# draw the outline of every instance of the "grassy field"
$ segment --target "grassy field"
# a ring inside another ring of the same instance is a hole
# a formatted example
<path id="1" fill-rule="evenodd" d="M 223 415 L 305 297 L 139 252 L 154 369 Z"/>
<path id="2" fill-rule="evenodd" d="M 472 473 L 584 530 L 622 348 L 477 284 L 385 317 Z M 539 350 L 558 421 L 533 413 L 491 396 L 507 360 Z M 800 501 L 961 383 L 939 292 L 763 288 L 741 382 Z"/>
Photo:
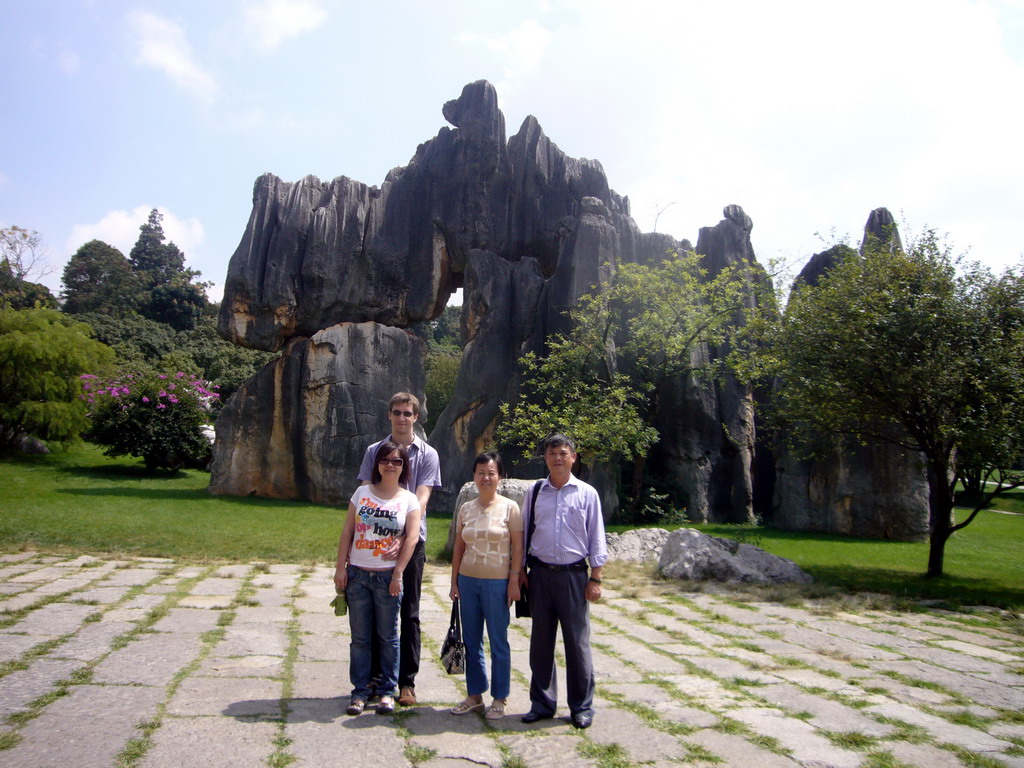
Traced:
<path id="1" fill-rule="evenodd" d="M 108 459 L 93 445 L 45 456 L 8 458 L 0 462 L 0 551 L 36 548 L 82 552 L 135 554 L 205 560 L 254 560 L 308 563 L 333 563 L 342 519 L 342 509 L 293 501 L 211 496 L 205 491 L 210 475 L 193 469 L 172 475 L 147 476 L 141 462 Z M 733 526 L 697 526 L 706 533 L 740 539 L 795 561 L 822 583 L 852 590 L 880 592 L 916 599 L 927 598 L 1024 608 L 1024 517 L 985 511 L 971 526 L 954 536 L 946 547 L 946 577 L 934 580 L 922 579 L 928 551 L 925 543 L 901 543 Z M 432 514 L 428 519 L 428 556 L 435 560 L 446 539 L 450 516 Z M 1024 492 L 1017 492 L 1000 507 L 1016 510 L 1024 509 Z"/>

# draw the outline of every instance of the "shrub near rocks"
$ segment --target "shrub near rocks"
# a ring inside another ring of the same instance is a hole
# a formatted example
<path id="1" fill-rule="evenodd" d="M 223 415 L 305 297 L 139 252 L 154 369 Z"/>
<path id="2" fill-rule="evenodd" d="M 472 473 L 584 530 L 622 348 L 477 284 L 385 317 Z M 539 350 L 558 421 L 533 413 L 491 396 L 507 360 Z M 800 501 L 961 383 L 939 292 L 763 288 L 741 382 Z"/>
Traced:
<path id="1" fill-rule="evenodd" d="M 106 379 L 87 374 L 83 376 L 83 397 L 89 405 L 94 425 L 86 437 L 105 448 L 105 453 L 112 457 L 129 455 L 142 458 L 150 474 L 160 468 L 177 469 L 186 465 L 202 465 L 209 456 L 211 447 L 207 432 L 212 405 L 220 396 L 208 387 L 208 382 L 181 372 L 171 374 L 146 373 L 142 374 L 125 373 Z"/>

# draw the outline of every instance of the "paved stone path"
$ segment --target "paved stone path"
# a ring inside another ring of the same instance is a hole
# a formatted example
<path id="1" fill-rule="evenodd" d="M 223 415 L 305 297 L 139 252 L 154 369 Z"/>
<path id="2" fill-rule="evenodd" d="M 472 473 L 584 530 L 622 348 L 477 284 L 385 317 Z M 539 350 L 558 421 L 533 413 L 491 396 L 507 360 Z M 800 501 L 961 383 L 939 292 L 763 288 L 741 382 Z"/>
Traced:
<path id="1" fill-rule="evenodd" d="M 514 620 L 511 631 L 514 677 L 508 717 L 493 724 L 475 714 L 456 718 L 445 711 L 465 694 L 464 681 L 444 674 L 436 659 L 449 615 L 447 568 L 428 565 L 423 598 L 424 662 L 417 686 L 421 704 L 391 717 L 347 717 L 347 622 L 328 610 L 333 591 L 329 568 L 262 564 L 201 565 L 149 558 L 103 559 L 21 553 L 0 555 L 0 767 L 117 766 L 163 767 L 384 765 L 392 768 L 611 768 L 725 765 L 749 768 L 1024 767 L 1024 638 L 1011 625 L 959 614 L 865 610 L 854 613 L 700 592 L 646 592 L 634 582 L 606 580 L 605 599 L 592 610 L 599 697 L 594 727 L 580 733 L 561 718 L 526 727 L 518 718 L 527 708 L 529 621 Z"/>

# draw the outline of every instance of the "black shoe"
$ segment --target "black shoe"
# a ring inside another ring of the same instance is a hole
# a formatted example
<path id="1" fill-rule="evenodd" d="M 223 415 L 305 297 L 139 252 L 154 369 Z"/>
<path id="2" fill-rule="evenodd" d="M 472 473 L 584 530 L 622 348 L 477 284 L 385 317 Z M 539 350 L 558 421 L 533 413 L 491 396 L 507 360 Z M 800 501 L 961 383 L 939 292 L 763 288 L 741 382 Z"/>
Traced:
<path id="1" fill-rule="evenodd" d="M 546 719 L 550 719 L 552 715 L 546 715 L 532 710 L 521 717 L 521 722 L 528 724 L 531 724 Z"/>
<path id="2" fill-rule="evenodd" d="M 593 715 L 589 713 L 578 713 L 571 716 L 570 721 L 573 726 L 578 729 L 584 729 L 588 728 L 592 725 Z"/>

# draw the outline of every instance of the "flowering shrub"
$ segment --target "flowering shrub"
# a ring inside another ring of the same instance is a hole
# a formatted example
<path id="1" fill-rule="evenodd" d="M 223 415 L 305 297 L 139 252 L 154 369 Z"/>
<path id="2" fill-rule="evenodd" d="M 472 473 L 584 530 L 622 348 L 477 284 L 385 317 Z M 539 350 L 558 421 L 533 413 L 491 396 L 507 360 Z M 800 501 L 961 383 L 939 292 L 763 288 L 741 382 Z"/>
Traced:
<path id="1" fill-rule="evenodd" d="M 208 456 L 211 446 L 203 430 L 208 424 L 211 410 L 220 397 L 206 381 L 182 372 L 172 374 L 123 372 L 112 377 L 103 378 L 90 374 L 82 375 L 83 399 L 87 402 L 92 418 L 92 427 L 86 437 L 105 448 L 105 453 L 112 457 L 130 455 L 143 458 L 148 471 L 152 472 L 159 468 L 176 469 L 187 463 L 200 461 Z"/>

